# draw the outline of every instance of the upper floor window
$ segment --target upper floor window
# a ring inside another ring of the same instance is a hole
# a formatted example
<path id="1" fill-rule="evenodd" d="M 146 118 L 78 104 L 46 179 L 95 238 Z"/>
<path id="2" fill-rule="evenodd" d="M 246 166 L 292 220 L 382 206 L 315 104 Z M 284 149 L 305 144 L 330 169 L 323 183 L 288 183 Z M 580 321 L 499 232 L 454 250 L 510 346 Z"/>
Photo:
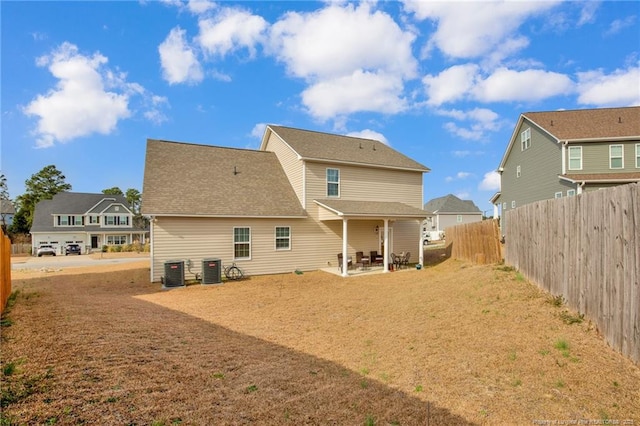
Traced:
<path id="1" fill-rule="evenodd" d="M 640 168 L 640 144 L 636 144 L 635 148 L 636 164 L 636 168 Z"/>
<path id="2" fill-rule="evenodd" d="M 528 128 L 521 133 L 521 150 L 523 151 L 529 148 L 530 148 L 531 144 L 531 130 L 532 129 Z"/>
<path id="3" fill-rule="evenodd" d="M 97 215 L 90 215 L 88 216 L 89 220 L 88 223 L 91 224 L 99 224 L 100 222 L 100 217 Z"/>
<path id="4" fill-rule="evenodd" d="M 340 173 L 338 169 L 326 169 L 327 189 L 327 197 L 339 197 L 340 193 L 339 187 L 340 185 Z"/>
<path id="5" fill-rule="evenodd" d="M 517 178 L 521 177 L 521 167 L 519 164 L 516 168 L 516 176 Z"/>
<path id="6" fill-rule="evenodd" d="M 462 223 L 463 221 L 463 216 L 461 215 L 457 215 L 456 221 L 458 222 L 456 223 Z"/>
<path id="7" fill-rule="evenodd" d="M 251 232 L 249 227 L 233 227 L 234 237 L 234 259 L 250 259 L 251 249 Z"/>
<path id="8" fill-rule="evenodd" d="M 570 197 L 575 196 L 576 191 L 574 190 L 576 189 L 571 189 L 567 190 L 567 197 Z"/>
<path id="9" fill-rule="evenodd" d="M 125 215 L 105 215 L 104 218 L 104 224 L 107 226 L 128 226 L 129 224 L 129 216 Z"/>
<path id="10" fill-rule="evenodd" d="M 562 198 L 563 193 L 561 191 L 559 192 L 555 192 L 555 198 Z"/>
<path id="11" fill-rule="evenodd" d="M 276 250 L 290 250 L 291 246 L 291 238 L 290 227 L 275 227 L 275 246 Z"/>
<path id="12" fill-rule="evenodd" d="M 84 224 L 83 217 L 84 216 L 78 215 L 59 215 L 61 216 L 57 216 L 57 226 L 81 226 Z"/>
<path id="13" fill-rule="evenodd" d="M 516 202 L 514 199 L 511 203 L 511 208 L 516 208 Z"/>
<path id="14" fill-rule="evenodd" d="M 610 169 L 622 169 L 624 166 L 623 149 L 623 145 L 609 145 L 610 165 Z"/>
<path id="15" fill-rule="evenodd" d="M 582 146 L 572 146 L 568 148 L 569 158 L 569 170 L 582 170 Z"/>

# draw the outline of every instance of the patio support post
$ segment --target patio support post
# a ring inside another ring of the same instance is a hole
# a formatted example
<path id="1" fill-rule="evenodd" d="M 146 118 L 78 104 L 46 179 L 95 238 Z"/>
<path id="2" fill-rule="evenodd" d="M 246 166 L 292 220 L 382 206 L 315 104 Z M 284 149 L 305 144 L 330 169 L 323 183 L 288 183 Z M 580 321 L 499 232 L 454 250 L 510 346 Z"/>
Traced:
<path id="1" fill-rule="evenodd" d="M 384 220 L 384 232 L 383 236 L 384 240 L 384 248 L 383 264 L 384 266 L 382 271 L 386 273 L 389 272 L 389 258 L 390 254 L 389 249 L 389 235 L 388 220 L 386 217 Z"/>
<path id="2" fill-rule="evenodd" d="M 343 239 L 342 256 L 342 276 L 347 278 L 348 274 L 348 257 L 347 253 L 348 249 L 348 228 L 347 223 L 349 219 L 343 218 L 343 236 L 342 241 Z"/>

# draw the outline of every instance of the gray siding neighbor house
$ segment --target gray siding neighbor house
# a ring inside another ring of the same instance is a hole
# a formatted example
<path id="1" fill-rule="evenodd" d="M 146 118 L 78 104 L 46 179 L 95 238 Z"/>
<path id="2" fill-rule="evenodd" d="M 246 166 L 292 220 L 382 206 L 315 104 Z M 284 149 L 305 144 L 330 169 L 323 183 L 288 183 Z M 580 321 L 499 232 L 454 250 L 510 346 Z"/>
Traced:
<path id="1" fill-rule="evenodd" d="M 640 181 L 640 107 L 627 107 L 524 113 L 520 116 L 498 169 L 501 179 L 501 190 L 490 199 L 494 206 L 494 217 L 500 217 L 503 231 L 506 225 L 503 213 L 522 205 L 546 199 L 578 195 L 584 192 Z"/>
<path id="2" fill-rule="evenodd" d="M 463 200 L 451 194 L 445 196 L 436 198 L 429 201 L 424 205 L 424 209 L 428 215 L 423 224 L 423 230 L 430 239 L 435 240 L 441 239 L 445 228 L 452 226 L 468 223 L 477 222 L 482 220 L 482 211 L 470 200 Z"/>
<path id="3" fill-rule="evenodd" d="M 14 216 L 16 212 L 14 206 L 10 200 L 0 199 L 0 225 L 8 227 L 12 225 Z"/>
<path id="4" fill-rule="evenodd" d="M 259 150 L 240 149 L 148 139 L 147 143 L 141 211 L 151 219 L 151 280 L 161 282 L 166 262 L 176 260 L 185 262 L 194 276 L 200 273 L 204 259 L 220 259 L 224 267 L 235 262 L 248 275 L 284 273 L 339 267 L 338 254 L 342 255 L 342 275 L 349 275 L 347 260 L 350 256 L 356 264 L 356 252 L 385 254 L 383 267 L 387 272 L 391 253 L 414 252 L 413 262 L 421 262 L 421 224 L 425 217 L 423 209 L 423 175 L 429 169 L 378 141 L 271 125 L 266 128 Z"/>
<path id="5" fill-rule="evenodd" d="M 57 194 L 51 199 L 38 202 L 35 207 L 32 225 L 30 232 L 32 236 L 32 253 L 36 253 L 37 249 L 43 245 L 52 245 L 58 254 L 63 254 L 67 244 L 80 244 L 83 253 L 96 249 L 101 249 L 103 245 L 124 245 L 136 242 L 145 243 L 148 230 L 136 227 L 133 220 L 134 214 L 130 208 L 125 197 L 121 195 L 107 195 L 103 194 L 62 192 Z"/>

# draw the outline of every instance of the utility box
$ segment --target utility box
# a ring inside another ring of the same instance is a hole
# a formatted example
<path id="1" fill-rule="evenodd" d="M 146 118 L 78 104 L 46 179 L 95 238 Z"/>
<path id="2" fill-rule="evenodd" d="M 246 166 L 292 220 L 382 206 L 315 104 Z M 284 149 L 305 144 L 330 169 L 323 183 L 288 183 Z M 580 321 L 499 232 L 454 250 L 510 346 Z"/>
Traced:
<path id="1" fill-rule="evenodd" d="M 213 258 L 211 259 L 202 259 L 202 284 L 218 284 L 222 282 L 221 275 L 222 264 L 220 259 Z"/>
<path id="2" fill-rule="evenodd" d="M 184 261 L 166 261 L 164 265 L 165 272 L 164 270 L 163 287 L 166 288 L 170 288 L 181 287 L 185 286 L 184 271 Z"/>

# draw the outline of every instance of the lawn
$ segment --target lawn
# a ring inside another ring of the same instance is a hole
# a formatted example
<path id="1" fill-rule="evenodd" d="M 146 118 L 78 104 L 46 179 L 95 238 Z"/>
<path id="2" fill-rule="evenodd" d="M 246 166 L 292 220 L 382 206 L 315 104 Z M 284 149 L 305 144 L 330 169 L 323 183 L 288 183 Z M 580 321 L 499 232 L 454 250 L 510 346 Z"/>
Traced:
<path id="1" fill-rule="evenodd" d="M 109 271 L 95 272 L 78 270 L 14 276 L 15 301 L 2 321 L 2 421 L 23 424 L 256 424 L 327 425 L 541 424 L 545 421 L 589 421 L 595 424 L 617 421 L 640 425 L 640 368 L 608 347 L 593 326 L 522 278 L 517 272 L 498 265 L 478 266 L 451 259 L 432 267 L 375 275 L 343 278 L 324 272 L 254 277 L 243 281 L 207 286 L 196 284 L 166 291 L 149 282 L 149 269 L 114 266 Z"/>

